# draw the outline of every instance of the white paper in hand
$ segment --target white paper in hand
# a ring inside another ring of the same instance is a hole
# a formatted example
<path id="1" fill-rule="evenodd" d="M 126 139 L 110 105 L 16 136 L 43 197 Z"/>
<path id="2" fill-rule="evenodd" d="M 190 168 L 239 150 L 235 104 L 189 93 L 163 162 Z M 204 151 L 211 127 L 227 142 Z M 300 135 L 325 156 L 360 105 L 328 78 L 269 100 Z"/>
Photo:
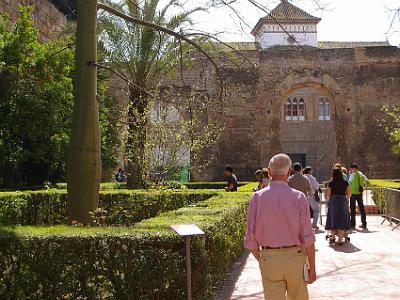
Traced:
<path id="1" fill-rule="evenodd" d="M 303 268 L 304 278 L 305 282 L 308 282 L 309 280 L 309 273 L 308 264 L 304 264 Z"/>

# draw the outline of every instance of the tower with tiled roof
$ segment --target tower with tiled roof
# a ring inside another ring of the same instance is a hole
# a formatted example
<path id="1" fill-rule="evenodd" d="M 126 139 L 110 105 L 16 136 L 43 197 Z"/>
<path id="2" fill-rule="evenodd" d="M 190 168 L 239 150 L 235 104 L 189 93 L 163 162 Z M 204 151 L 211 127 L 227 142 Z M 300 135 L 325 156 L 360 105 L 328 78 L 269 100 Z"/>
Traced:
<path id="1" fill-rule="evenodd" d="M 266 16 L 260 19 L 253 29 L 251 33 L 255 37 L 255 41 L 258 46 L 262 50 L 279 45 L 306 45 L 316 47 L 318 47 L 317 34 L 317 25 L 321 19 L 313 16 L 304 11 L 285 0 L 281 0 L 281 3 L 277 6 Z"/>

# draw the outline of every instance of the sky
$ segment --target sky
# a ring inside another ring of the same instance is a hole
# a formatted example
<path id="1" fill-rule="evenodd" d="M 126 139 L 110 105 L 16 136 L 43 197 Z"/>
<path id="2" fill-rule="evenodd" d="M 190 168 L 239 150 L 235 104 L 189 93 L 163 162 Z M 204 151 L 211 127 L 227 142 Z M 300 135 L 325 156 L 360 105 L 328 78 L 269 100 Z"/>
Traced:
<path id="1" fill-rule="evenodd" d="M 400 46 L 400 18 L 397 17 L 392 27 L 389 27 L 394 14 L 389 9 L 400 9 L 400 0 L 290 0 L 288 1 L 314 16 L 318 17 L 322 19 L 318 25 L 318 41 L 389 41 L 391 45 Z M 233 5 L 237 13 L 228 8 L 222 8 L 214 9 L 207 13 L 201 12 L 193 16 L 195 23 L 195 28 L 209 32 L 216 32 L 221 33 L 220 38 L 225 41 L 252 41 L 254 40 L 250 32 L 260 18 L 268 14 L 254 7 L 248 0 L 236 0 Z M 255 0 L 269 11 L 279 4 L 280 0 Z M 200 0 L 186 0 L 194 5 Z M 322 8 L 318 7 L 317 1 Z"/>

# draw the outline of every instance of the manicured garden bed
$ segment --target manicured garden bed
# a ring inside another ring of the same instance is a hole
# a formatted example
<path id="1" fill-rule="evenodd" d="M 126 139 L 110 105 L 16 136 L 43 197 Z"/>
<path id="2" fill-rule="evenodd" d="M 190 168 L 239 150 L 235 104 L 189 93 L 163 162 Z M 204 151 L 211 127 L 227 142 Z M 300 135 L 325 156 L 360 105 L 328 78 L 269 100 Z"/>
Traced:
<path id="1" fill-rule="evenodd" d="M 185 299 L 184 247 L 182 239 L 172 232 L 170 224 L 195 223 L 206 232 L 205 236 L 193 238 L 191 246 L 192 258 L 193 291 L 196 299 L 207 299 L 214 283 L 225 275 L 230 266 L 242 252 L 247 206 L 251 193 L 220 193 L 208 199 L 140 222 L 130 227 L 73 227 L 62 225 L 50 227 L 28 226 L 0 226 L 0 299 Z"/>

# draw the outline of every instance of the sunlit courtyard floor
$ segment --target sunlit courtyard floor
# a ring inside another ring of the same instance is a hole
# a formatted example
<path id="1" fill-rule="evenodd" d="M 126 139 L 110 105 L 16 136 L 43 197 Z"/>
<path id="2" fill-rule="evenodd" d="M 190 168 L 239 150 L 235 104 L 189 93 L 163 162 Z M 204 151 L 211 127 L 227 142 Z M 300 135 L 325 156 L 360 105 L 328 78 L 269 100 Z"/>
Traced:
<path id="1" fill-rule="evenodd" d="M 367 215 L 368 230 L 355 230 L 350 235 L 351 241 L 341 246 L 336 245 L 330 246 L 325 239 L 326 231 L 320 229 L 316 234 L 317 281 L 309 287 L 310 299 L 321 300 L 321 299 L 372 300 L 380 299 L 384 300 L 395 299 L 400 299 L 400 228 L 394 230 L 386 220 L 382 226 L 383 217 Z M 230 276 L 215 298 L 219 300 L 236 299 L 264 299 L 263 295 L 260 272 L 256 261 L 247 251 L 234 268 Z M 359 222 L 359 215 L 357 221 Z"/>

